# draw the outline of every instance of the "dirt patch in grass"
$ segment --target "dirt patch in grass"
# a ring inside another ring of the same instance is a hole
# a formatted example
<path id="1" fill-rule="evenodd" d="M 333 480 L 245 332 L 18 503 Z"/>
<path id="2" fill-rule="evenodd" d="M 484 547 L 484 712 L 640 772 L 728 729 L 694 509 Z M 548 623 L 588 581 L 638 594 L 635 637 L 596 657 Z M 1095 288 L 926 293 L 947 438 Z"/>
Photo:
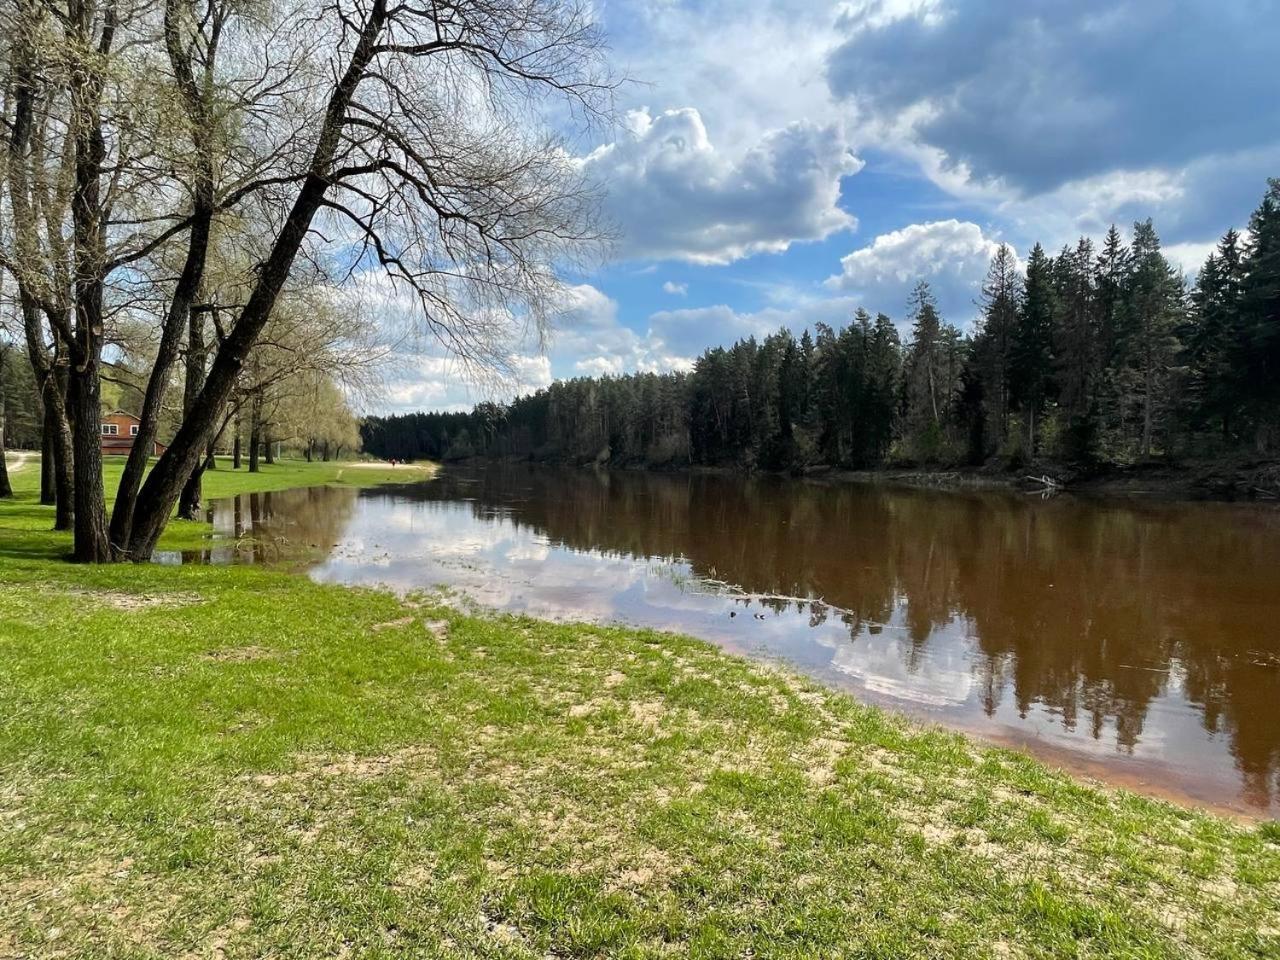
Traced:
<path id="1" fill-rule="evenodd" d="M 204 599 L 200 594 L 190 592 L 152 593 L 136 593 L 113 590 L 65 590 L 65 595 L 81 598 L 95 605 L 126 611 L 138 611 L 161 608 L 179 608 L 201 603 Z"/>
<path id="2" fill-rule="evenodd" d="M 370 628 L 372 632 L 377 633 L 383 632 L 388 630 L 399 629 L 410 625 L 415 622 L 415 618 L 410 616 L 375 624 Z"/>
<path id="3" fill-rule="evenodd" d="M 257 645 L 249 645 L 238 647 L 230 647 L 212 651 L 203 654 L 201 659 L 208 661 L 224 663 L 241 663 L 275 659 L 281 655 L 279 651 L 273 650 Z"/>

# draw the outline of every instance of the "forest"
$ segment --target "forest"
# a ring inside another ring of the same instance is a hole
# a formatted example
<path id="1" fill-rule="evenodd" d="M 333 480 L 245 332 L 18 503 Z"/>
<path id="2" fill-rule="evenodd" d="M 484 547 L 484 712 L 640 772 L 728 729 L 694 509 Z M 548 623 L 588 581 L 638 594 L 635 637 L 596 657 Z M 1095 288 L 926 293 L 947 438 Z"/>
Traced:
<path id="1" fill-rule="evenodd" d="M 927 282 L 918 283 L 908 303 L 904 337 L 890 315 L 858 310 L 843 329 L 788 330 L 706 350 L 689 372 L 647 373 L 565 380 L 506 405 L 484 402 L 468 413 L 419 413 L 366 419 L 362 426 L 364 449 L 384 457 L 446 459 L 488 456 L 655 466 L 704 465 L 782 471 L 838 467 L 997 465 L 1016 470 L 1037 462 L 1083 469 L 1230 456 L 1270 458 L 1280 445 L 1280 179 L 1272 179 L 1244 234 L 1229 229 L 1191 282 L 1166 258 L 1151 220 L 1136 223 L 1127 241 L 1114 225 L 1098 245 L 1087 237 L 1051 256 L 1037 243 L 1022 265 L 1008 245 L 996 252 L 982 287 L 979 319 L 967 333 L 941 316 Z"/>

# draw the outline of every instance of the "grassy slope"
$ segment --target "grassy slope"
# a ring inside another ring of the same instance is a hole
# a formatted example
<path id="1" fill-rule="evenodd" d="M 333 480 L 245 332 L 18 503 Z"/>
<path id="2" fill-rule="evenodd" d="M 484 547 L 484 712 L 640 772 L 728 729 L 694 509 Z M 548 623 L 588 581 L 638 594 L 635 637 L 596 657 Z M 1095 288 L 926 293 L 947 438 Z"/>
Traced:
<path id="1" fill-rule="evenodd" d="M 648 632 L 467 616 L 379 593 L 312 584 L 303 577 L 251 568 L 72 567 L 54 560 L 66 542 L 48 533 L 49 511 L 20 502 L 0 509 L 0 956 L 563 957 L 1280 956 L 1280 829 L 1249 829 L 1129 795 L 1080 785 L 1023 756 L 914 726 L 788 675 L 723 655 L 696 641 Z"/>

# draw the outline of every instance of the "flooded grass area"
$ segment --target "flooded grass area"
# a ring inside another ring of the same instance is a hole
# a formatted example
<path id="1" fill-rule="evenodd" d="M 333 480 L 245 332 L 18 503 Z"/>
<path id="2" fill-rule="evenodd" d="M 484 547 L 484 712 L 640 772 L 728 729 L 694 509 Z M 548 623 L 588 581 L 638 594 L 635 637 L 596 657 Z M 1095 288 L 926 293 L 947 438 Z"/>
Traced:
<path id="1" fill-rule="evenodd" d="M 36 507 L 0 504 L 0 645 L 6 667 L 0 690 L 0 954 L 16 956 L 341 956 L 506 957 L 976 956 L 1257 957 L 1280 951 L 1280 833 L 1274 824 L 1247 825 L 1073 780 L 1020 753 L 995 748 L 864 705 L 781 667 L 733 657 L 697 640 L 651 631 L 459 612 L 428 596 L 328 585 L 262 565 L 73 567 L 55 559 L 62 545 Z"/>

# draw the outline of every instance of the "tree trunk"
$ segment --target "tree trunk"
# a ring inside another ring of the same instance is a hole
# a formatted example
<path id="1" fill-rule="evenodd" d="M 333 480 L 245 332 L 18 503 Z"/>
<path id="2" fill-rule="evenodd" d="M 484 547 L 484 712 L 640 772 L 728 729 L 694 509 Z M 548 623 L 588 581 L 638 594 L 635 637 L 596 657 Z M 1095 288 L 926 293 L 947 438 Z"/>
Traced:
<path id="1" fill-rule="evenodd" d="M 51 484 L 42 486 L 42 501 L 46 503 L 51 492 L 55 506 L 55 530 L 73 528 L 73 456 L 67 412 L 65 350 L 70 349 L 67 336 L 70 326 L 60 304 L 40 300 L 28 279 L 20 272 L 17 277 L 20 311 L 29 360 L 45 407 L 46 459 L 50 462 Z M 19 261 L 35 267 L 42 262 L 34 209 L 31 202 L 28 169 L 37 86 L 32 30 L 16 30 L 16 38 L 24 41 L 13 46 L 13 115 L 9 127 L 9 196 L 14 232 L 15 253 Z M 48 316 L 53 335 L 53 351 L 47 349 L 41 312 Z M 19 5 L 21 13 L 30 14 L 34 5 L 28 2 Z"/>
<path id="2" fill-rule="evenodd" d="M 108 536 L 102 469 L 99 380 L 97 374 L 97 365 L 95 360 L 82 371 L 73 375 L 68 403 L 70 413 L 73 465 L 73 527 L 74 537 L 73 558 L 76 562 L 103 563 L 113 559 Z"/>
<path id="3" fill-rule="evenodd" d="M 200 512 L 202 495 L 202 475 L 205 468 L 204 461 L 192 471 L 182 489 L 178 502 L 177 515 L 179 519 L 190 520 L 198 520 Z"/>
<path id="4" fill-rule="evenodd" d="M 184 417 L 188 415 L 203 385 L 205 360 L 201 317 L 192 311 L 205 271 L 215 203 L 214 166 L 210 145 L 210 121 L 204 98 L 192 72 L 190 47 L 182 40 L 178 2 L 165 3 L 164 32 L 167 52 L 188 117 L 195 163 L 192 222 L 188 235 L 186 255 L 162 325 L 159 345 L 145 391 L 138 430 L 121 478 L 111 518 L 111 542 L 126 550 L 130 540 L 137 497 L 158 432 L 159 419 L 170 380 L 170 371 L 178 356 L 181 336 L 185 327 L 194 356 L 189 356 L 184 394 Z M 194 503 L 199 506 L 199 467 L 194 464 L 183 486 L 188 488 L 194 480 Z"/>
<path id="5" fill-rule="evenodd" d="M 104 78 L 102 68 L 85 63 L 72 73 L 71 98 L 72 114 L 78 118 L 74 138 L 74 186 L 71 205 L 74 246 L 75 326 L 70 358 L 68 406 L 72 429 L 75 509 L 73 558 L 78 562 L 102 563 L 115 558 L 108 534 L 102 471 L 101 436 L 100 362 L 104 329 L 104 293 L 106 262 L 104 214 L 101 189 L 102 167 L 106 152 L 100 101 Z M 86 51 L 94 47 L 90 8 L 80 6 L 72 26 L 75 36 L 84 42 Z M 111 49 L 115 27 L 114 8 L 108 8 L 95 52 L 99 60 L 105 60 Z"/>
<path id="6" fill-rule="evenodd" d="M 325 463 L 329 461 L 330 457 L 329 440 L 324 440 L 321 447 L 322 453 L 322 459 Z"/>
<path id="7" fill-rule="evenodd" d="M 74 506 L 74 489 L 73 450 L 70 426 L 65 415 L 66 411 L 65 397 L 56 379 L 50 379 L 44 392 L 45 416 L 44 427 L 49 448 L 49 468 L 52 474 L 52 489 L 55 508 L 54 530 L 71 530 L 73 526 Z"/>
<path id="8" fill-rule="evenodd" d="M 220 346 L 194 411 L 185 419 L 170 447 L 151 471 L 139 495 L 128 553 L 135 557 L 150 555 L 178 498 L 183 483 L 215 433 L 218 414 L 230 396 L 246 358 L 270 316 L 300 248 L 329 189 L 331 169 L 340 140 L 344 120 L 356 90 L 376 52 L 376 43 L 387 23 L 388 9 L 384 0 L 375 0 L 361 29 L 349 62 L 330 94 L 318 135 L 310 169 L 266 259 L 258 266 L 255 283 L 236 324 Z"/>
<path id="9" fill-rule="evenodd" d="M 11 498 L 13 494 L 6 461 L 5 430 L 5 396 L 3 374 L 4 361 L 6 357 L 6 351 L 0 348 L 0 498 Z"/>
<path id="10" fill-rule="evenodd" d="M 184 417 L 189 415 L 204 384 L 206 359 L 203 316 L 197 312 L 190 312 L 188 319 L 188 338 L 183 403 Z M 205 458 L 193 468 L 184 485 L 179 498 L 177 516 L 182 519 L 198 520 L 202 496 L 202 474 L 211 459 L 212 442 Z"/>
<path id="11" fill-rule="evenodd" d="M 1151 362 L 1149 358 L 1145 364 L 1144 377 L 1143 423 L 1141 443 L 1141 453 L 1144 458 L 1149 458 L 1151 453 L 1152 423 L 1153 415 L 1152 411 L 1153 397 Z"/>
<path id="12" fill-rule="evenodd" d="M 261 402 L 256 396 L 251 405 L 249 444 L 249 465 L 248 469 L 250 473 L 258 473 L 262 433 L 261 414 Z"/>
<path id="13" fill-rule="evenodd" d="M 314 438 L 308 440 L 305 450 L 305 458 L 308 463 L 312 462 L 313 458 L 314 444 Z"/>
<path id="14" fill-rule="evenodd" d="M 265 462 L 269 465 L 275 464 L 274 442 L 269 431 L 264 431 L 265 441 L 264 440 L 265 451 Z"/>
<path id="15" fill-rule="evenodd" d="M 44 412 L 41 445 L 41 461 L 40 504 L 45 505 L 52 505 L 56 504 L 53 424 L 50 423 L 53 412 L 50 408 L 46 407 Z"/>

